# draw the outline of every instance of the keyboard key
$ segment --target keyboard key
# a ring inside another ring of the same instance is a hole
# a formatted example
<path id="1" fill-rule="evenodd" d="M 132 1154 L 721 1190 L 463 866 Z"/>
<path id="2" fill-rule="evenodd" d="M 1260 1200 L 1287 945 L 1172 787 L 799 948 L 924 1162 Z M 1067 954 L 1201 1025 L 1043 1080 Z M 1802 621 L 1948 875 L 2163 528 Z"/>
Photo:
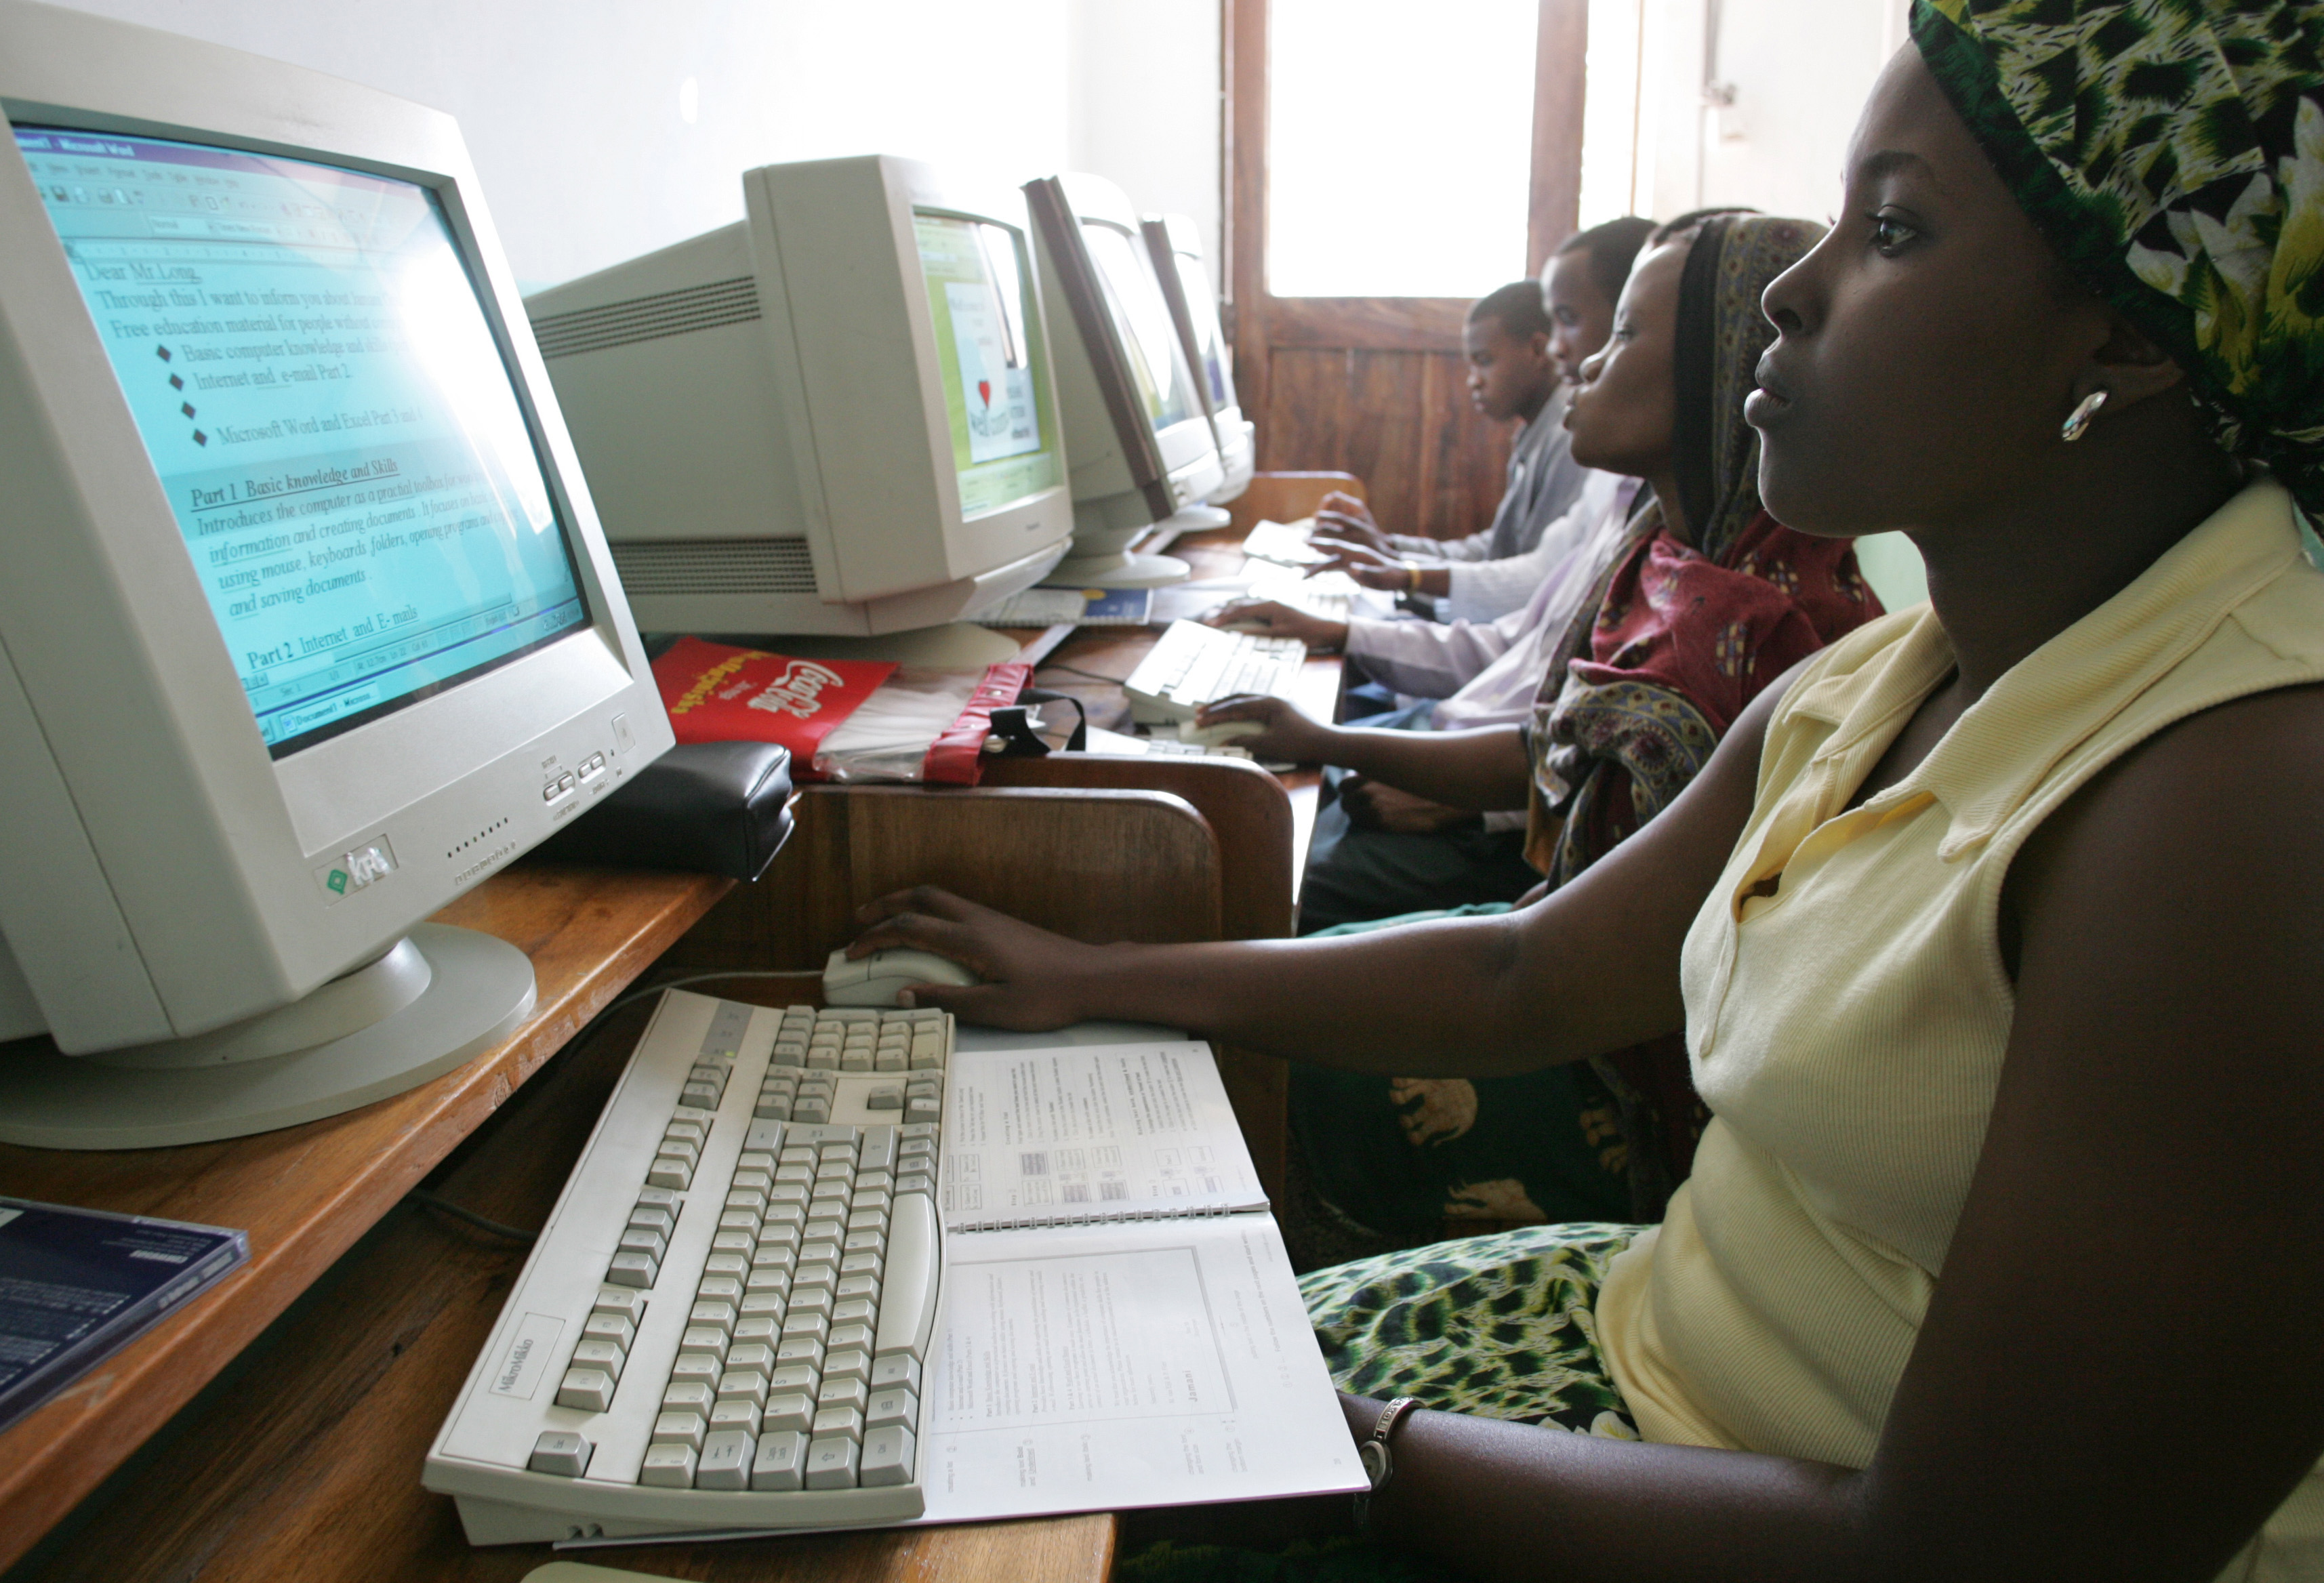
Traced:
<path id="1" fill-rule="evenodd" d="M 646 1181 L 658 1186 L 680 1190 L 687 1189 L 691 1181 L 691 1165 L 682 1158 L 672 1156 L 657 1156 L 649 1170 Z"/>
<path id="2" fill-rule="evenodd" d="M 698 1489 L 739 1490 L 749 1488 L 756 1443 L 750 1433 L 738 1430 L 722 1430 L 706 1435 L 695 1475 L 694 1487 Z"/>
<path id="3" fill-rule="evenodd" d="M 819 1388 L 816 1398 L 818 1410 L 842 1406 L 853 1408 L 861 1413 L 866 1406 L 869 1397 L 868 1387 L 862 1378 L 847 1377 L 827 1375 Z"/>
<path id="4" fill-rule="evenodd" d="M 738 1316 L 733 1304 L 724 1301 L 700 1300 L 693 1304 L 688 1316 L 688 1326 L 715 1326 L 731 1335 Z"/>
<path id="5" fill-rule="evenodd" d="M 642 1316 L 645 1307 L 645 1298 L 642 1293 L 629 1287 L 610 1284 L 601 1286 L 593 1305 L 595 1312 L 618 1314 L 630 1319 L 633 1323 Z"/>
<path id="6" fill-rule="evenodd" d="M 877 1304 L 869 1299 L 851 1298 L 835 1302 L 831 1311 L 831 1319 L 835 1327 L 844 1324 L 865 1324 L 872 1322 L 876 1319 Z"/>
<path id="7" fill-rule="evenodd" d="M 650 1254 L 635 1251 L 624 1251 L 615 1255 L 608 1267 L 606 1281 L 609 1284 L 646 1289 L 653 1284 L 659 1267 L 658 1262 Z"/>
<path id="8" fill-rule="evenodd" d="M 812 1397 L 819 1385 L 819 1375 L 816 1367 L 807 1364 L 785 1364 L 779 1362 L 768 1376 L 770 1396 L 795 1393 Z"/>
<path id="9" fill-rule="evenodd" d="M 761 1419 L 761 1433 L 771 1433 L 780 1431 L 805 1431 L 811 1426 L 816 1408 L 813 1397 L 803 1393 L 786 1393 L 770 1397 L 763 1405 Z"/>
<path id="10" fill-rule="evenodd" d="M 891 1388 L 868 1396 L 865 1410 L 867 1430 L 875 1431 L 891 1425 L 900 1425 L 909 1430 L 917 1422 L 918 1404 L 913 1392 L 900 1388 Z"/>
<path id="11" fill-rule="evenodd" d="M 593 1443 L 574 1432 L 550 1431 L 540 1434 L 526 1466 L 530 1471 L 578 1478 L 585 1474 L 593 1450 Z"/>
<path id="12" fill-rule="evenodd" d="M 808 1440 L 803 1431 L 787 1431 L 779 1432 L 762 1432 L 758 1441 L 752 1471 L 751 1486 L 755 1491 L 781 1492 L 796 1491 L 802 1487 Z"/>
<path id="13" fill-rule="evenodd" d="M 696 1454 L 692 1447 L 675 1442 L 656 1444 L 649 1447 L 637 1480 L 641 1486 L 689 1489 L 692 1486 Z"/>
<path id="14" fill-rule="evenodd" d="M 827 1406 L 819 1405 L 815 1416 L 812 1433 L 818 1441 L 828 1436 L 844 1435 L 853 1440 L 860 1440 L 862 1429 L 862 1414 L 859 1409 L 851 1405 L 841 1404 Z"/>
<path id="15" fill-rule="evenodd" d="M 739 1370 L 771 1370 L 775 1366 L 773 1339 L 770 1333 L 762 1339 L 747 1341 L 740 1339 L 730 1348 L 725 1360 L 728 1376 Z M 721 1394 L 726 1394 L 722 1386 Z"/>
<path id="16" fill-rule="evenodd" d="M 821 1337 L 806 1335 L 785 1336 L 777 1347 L 777 1367 L 794 1365 L 807 1365 L 820 1369 L 825 1355 L 825 1348 Z"/>
<path id="17" fill-rule="evenodd" d="M 748 1292 L 738 1305 L 738 1311 L 743 1320 L 762 1317 L 773 1320 L 779 1330 L 780 1320 L 787 1307 L 786 1297 L 780 1293 L 761 1290 Z"/>
<path id="18" fill-rule="evenodd" d="M 696 1354 L 709 1354 L 723 1361 L 729 1341 L 728 1334 L 723 1328 L 714 1325 L 690 1325 L 684 1332 L 681 1339 L 682 1356 Z"/>
<path id="19" fill-rule="evenodd" d="M 624 1251 L 641 1251 L 658 1261 L 667 1250 L 667 1238 L 663 1233 L 650 1227 L 631 1226 L 624 1229 L 617 1243 L 617 1247 Z"/>
<path id="20" fill-rule="evenodd" d="M 835 1296 L 841 1301 L 860 1298 L 876 1302 L 880 1293 L 880 1282 L 875 1275 L 850 1275 L 843 1277 L 835 1289 Z"/>
<path id="21" fill-rule="evenodd" d="M 714 1388 L 723 1370 L 721 1359 L 710 1352 L 680 1352 L 672 1367 L 672 1381 L 694 1381 Z"/>
<path id="22" fill-rule="evenodd" d="M 932 1201 L 925 1195 L 907 1194 L 898 1200 L 884 1281 L 884 1296 L 877 1328 L 876 1357 L 901 1351 L 924 1360 L 936 1302 L 936 1265 L 938 1249 L 937 1231 Z"/>
<path id="23" fill-rule="evenodd" d="M 681 1137 L 665 1137 L 657 1151 L 658 1155 L 680 1158 L 690 1167 L 699 1164 L 699 1142 Z"/>
<path id="24" fill-rule="evenodd" d="M 883 1126 L 867 1127 L 862 1144 L 859 1164 L 862 1173 L 890 1170 L 894 1159 L 897 1138 L 893 1128 Z"/>
<path id="25" fill-rule="evenodd" d="M 877 1358 L 872 1365 L 870 1380 L 873 1389 L 902 1388 L 916 1394 L 920 1390 L 921 1363 L 908 1354 L 899 1353 Z"/>
<path id="26" fill-rule="evenodd" d="M 890 1486 L 908 1484 L 912 1479 L 916 1447 L 911 1429 L 901 1424 L 872 1430 L 864 1439 L 861 1453 L 860 1483 L 864 1487 Z"/>
<path id="27" fill-rule="evenodd" d="M 729 1276 L 706 1275 L 697 1284 L 696 1293 L 699 1298 L 739 1302 L 744 1291 L 742 1280 Z"/>
<path id="28" fill-rule="evenodd" d="M 802 1311 L 795 1306 L 784 1318 L 782 1333 L 786 1339 L 812 1339 L 821 1343 L 829 1330 L 828 1320 L 824 1314 L 809 1311 Z"/>
<path id="29" fill-rule="evenodd" d="M 786 1324 L 787 1333 L 794 1333 L 789 1330 L 788 1319 L 814 1313 L 825 1316 L 826 1322 L 835 1303 L 830 1286 L 820 1284 L 810 1285 L 795 1278 Z M 830 1266 L 817 1266 L 825 1270 Z"/>
<path id="30" fill-rule="evenodd" d="M 601 1367 L 567 1367 L 556 1397 L 556 1404 L 586 1412 L 601 1413 L 610 1408 L 614 1391 L 614 1378 Z"/>
<path id="31" fill-rule="evenodd" d="M 755 1247 L 756 1238 L 755 1229 L 737 1227 L 720 1229 L 713 1235 L 712 1246 L 713 1253 L 741 1253 L 746 1265 Z"/>
<path id="32" fill-rule="evenodd" d="M 584 1322 L 582 1333 L 584 1339 L 608 1340 L 625 1350 L 633 1345 L 636 1332 L 635 1323 L 626 1315 L 617 1312 L 595 1311 Z"/>
<path id="33" fill-rule="evenodd" d="M 869 1353 L 874 1346 L 874 1328 L 869 1323 L 839 1323 L 834 1325 L 825 1339 L 826 1351 L 853 1349 Z"/>
<path id="34" fill-rule="evenodd" d="M 718 1387 L 718 1399 L 723 1400 L 743 1400 L 757 1404 L 763 1404 L 767 1394 L 766 1374 L 759 1369 L 728 1367 L 722 1376 Z"/>
<path id="35" fill-rule="evenodd" d="M 715 1402 L 711 1385 L 696 1380 L 673 1382 L 665 1387 L 661 1404 L 664 1411 L 690 1412 L 706 1415 Z"/>
<path id="36" fill-rule="evenodd" d="M 824 1367 L 825 1377 L 847 1377 L 869 1381 L 871 1376 L 871 1359 L 868 1351 L 862 1348 L 827 1348 Z"/>
<path id="37" fill-rule="evenodd" d="M 721 1399 L 710 1408 L 708 1422 L 713 1435 L 724 1430 L 738 1430 L 756 1437 L 761 1423 L 758 1404 L 745 1398 Z"/>
<path id="38" fill-rule="evenodd" d="M 705 1258 L 704 1274 L 746 1277 L 752 1263 L 748 1252 L 722 1251 L 710 1254 Z M 736 1233 L 745 1239 L 751 1250 L 755 1250 L 755 1238 L 747 1233 Z"/>
<path id="39" fill-rule="evenodd" d="M 691 1412 L 664 1412 L 657 1415 L 652 1427 L 651 1437 L 652 1443 L 682 1443 L 696 1450 L 701 1446 L 706 1429 L 705 1417 Z"/>
<path id="40" fill-rule="evenodd" d="M 669 1208 L 662 1205 L 640 1203 L 632 1208 L 627 1222 L 630 1226 L 646 1226 L 667 1235 L 675 1223 L 675 1212 Z"/>
<path id="41" fill-rule="evenodd" d="M 614 1341 L 604 1339 L 584 1339 L 576 1346 L 570 1364 L 575 1367 L 586 1367 L 601 1369 L 618 1381 L 625 1358 L 625 1350 Z"/>
<path id="42" fill-rule="evenodd" d="M 736 1346 L 729 1357 L 738 1355 L 742 1347 L 752 1344 L 763 1344 L 771 1348 L 779 1331 L 779 1316 L 757 1314 L 740 1317 L 734 1326 L 733 1336 Z M 768 1359 L 771 1365 L 771 1351 Z"/>

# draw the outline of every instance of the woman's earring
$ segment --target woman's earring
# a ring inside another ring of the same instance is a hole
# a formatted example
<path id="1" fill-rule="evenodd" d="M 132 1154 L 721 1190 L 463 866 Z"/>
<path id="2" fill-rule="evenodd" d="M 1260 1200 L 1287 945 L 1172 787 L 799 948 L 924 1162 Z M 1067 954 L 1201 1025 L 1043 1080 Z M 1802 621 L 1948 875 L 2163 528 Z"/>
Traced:
<path id="1" fill-rule="evenodd" d="M 2078 404 L 2061 427 L 2061 438 L 2065 443 L 2070 444 L 2081 439 L 2088 431 L 2092 419 L 2107 400 L 2109 392 L 2101 389 L 2093 391 Z"/>

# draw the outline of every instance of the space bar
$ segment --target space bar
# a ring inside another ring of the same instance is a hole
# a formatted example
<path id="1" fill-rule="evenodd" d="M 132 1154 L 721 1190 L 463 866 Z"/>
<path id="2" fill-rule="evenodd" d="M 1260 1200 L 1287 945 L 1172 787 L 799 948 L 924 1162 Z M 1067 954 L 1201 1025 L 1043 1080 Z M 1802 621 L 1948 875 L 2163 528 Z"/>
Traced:
<path id="1" fill-rule="evenodd" d="M 938 1233 L 932 1197 L 924 1193 L 909 1193 L 895 1201 L 892 1211 L 875 1340 L 875 1358 L 900 1352 L 924 1361 L 931 1334 L 937 1297 Z"/>

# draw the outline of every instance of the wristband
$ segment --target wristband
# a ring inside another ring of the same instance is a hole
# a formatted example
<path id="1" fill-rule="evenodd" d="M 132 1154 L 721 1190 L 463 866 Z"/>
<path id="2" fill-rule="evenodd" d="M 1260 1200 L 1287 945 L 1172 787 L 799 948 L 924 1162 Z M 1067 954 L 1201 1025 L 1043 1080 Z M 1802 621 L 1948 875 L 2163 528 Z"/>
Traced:
<path id="1" fill-rule="evenodd" d="M 1413 594 L 1419 594 L 1422 586 L 1422 568 L 1416 564 L 1407 564 L 1407 570 L 1409 587 L 1408 591 Z"/>
<path id="2" fill-rule="evenodd" d="M 1370 1484 L 1367 1489 L 1353 1496 L 1355 1522 L 1359 1534 L 1369 1531 L 1370 1498 L 1388 1486 L 1394 1477 L 1395 1466 L 1389 1445 L 1390 1437 L 1405 1417 L 1422 1404 L 1416 1397 L 1405 1396 L 1391 1400 L 1382 1411 L 1370 1435 L 1358 1444 L 1359 1459 Z"/>

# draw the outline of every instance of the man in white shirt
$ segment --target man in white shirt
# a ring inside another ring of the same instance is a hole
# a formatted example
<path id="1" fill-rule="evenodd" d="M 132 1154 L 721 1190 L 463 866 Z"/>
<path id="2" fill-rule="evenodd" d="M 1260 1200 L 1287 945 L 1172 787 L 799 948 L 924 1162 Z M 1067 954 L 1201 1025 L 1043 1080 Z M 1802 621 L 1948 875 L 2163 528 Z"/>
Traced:
<path id="1" fill-rule="evenodd" d="M 1652 222 L 1629 216 L 1582 232 L 1563 244 L 1544 269 L 1539 285 L 1521 281 L 1497 290 L 1473 305 L 1463 335 L 1471 402 L 1489 419 L 1523 422 L 1508 465 L 1504 494 L 1491 524 L 1462 538 L 1446 540 L 1381 531 L 1363 502 L 1338 492 L 1327 496 L 1315 514 L 1317 547 L 1341 548 L 1336 565 L 1370 587 L 1406 594 L 1420 612 L 1440 621 L 1489 621 L 1523 607 L 1546 574 L 1573 548 L 1545 530 L 1571 511 L 1588 471 L 1572 461 L 1563 419 L 1567 392 L 1582 362 L 1600 348 L 1610 333 L 1615 302 Z"/>

